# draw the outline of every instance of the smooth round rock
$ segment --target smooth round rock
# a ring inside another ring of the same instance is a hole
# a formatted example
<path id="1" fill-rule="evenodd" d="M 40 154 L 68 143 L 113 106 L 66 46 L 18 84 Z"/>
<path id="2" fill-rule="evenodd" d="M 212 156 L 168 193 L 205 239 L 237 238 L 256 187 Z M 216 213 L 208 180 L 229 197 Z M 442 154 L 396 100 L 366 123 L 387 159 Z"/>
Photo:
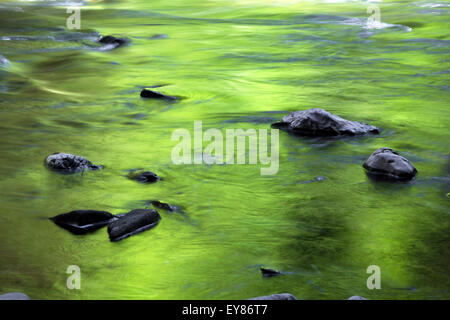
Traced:
<path id="1" fill-rule="evenodd" d="M 363 166 L 367 171 L 368 174 L 376 178 L 380 178 L 392 180 L 407 180 L 411 179 L 416 176 L 417 172 L 416 168 L 413 166 L 409 160 L 401 156 L 396 152 L 389 148 L 379 148 L 371 154 L 371 155 L 365 162 Z"/>

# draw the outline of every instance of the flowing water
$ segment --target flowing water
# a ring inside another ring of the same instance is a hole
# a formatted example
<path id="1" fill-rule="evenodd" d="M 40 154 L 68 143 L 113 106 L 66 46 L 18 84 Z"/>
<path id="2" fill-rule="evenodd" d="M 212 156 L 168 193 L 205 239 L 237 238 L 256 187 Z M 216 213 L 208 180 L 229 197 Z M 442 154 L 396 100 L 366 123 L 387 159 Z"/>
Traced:
<path id="1" fill-rule="evenodd" d="M 354 294 L 373 299 L 449 299 L 449 140 L 449 1 L 386 1 L 373 3 L 380 7 L 381 22 L 375 30 L 367 27 L 369 3 L 361 1 L 203 0 L 82 1 L 0 1 L 0 205 L 0 292 L 23 291 L 34 299 L 237 299 L 288 291 L 301 299 L 346 299 Z M 370 123 L 384 129 L 381 135 L 339 140 L 299 138 L 280 131 L 280 163 L 277 175 L 260 175 L 260 165 L 175 165 L 171 159 L 173 130 L 184 127 L 193 133 L 194 120 L 202 120 L 204 128 L 231 129 L 265 129 L 289 112 L 318 106 L 348 119 Z M 162 219 L 158 227 L 114 244 L 110 242 L 105 228 L 84 236 L 75 236 L 51 223 L 47 218 L 76 209 L 106 210 L 115 214 L 146 206 L 146 201 L 156 199 L 182 207 L 182 212 L 161 212 Z M 386 146 L 396 150 L 413 162 L 420 174 L 410 183 L 374 182 L 367 177 L 361 165 L 375 149 Z M 44 157 L 57 151 L 82 155 L 106 168 L 82 174 L 60 175 L 44 168 Z M 128 37 L 132 44 L 109 51 L 101 50 L 95 42 L 99 34 Z M 148 186 L 125 178 L 129 169 L 146 168 L 164 179 Z M 184 98 L 177 103 L 139 98 L 141 88 L 159 86 L 156 90 Z M 381 290 L 368 290 L 366 268 L 372 264 L 381 268 Z M 68 265 L 81 267 L 81 290 L 69 290 L 66 286 Z M 81 30 L 66 29 L 67 6 L 81 7 Z M 269 278 L 261 277 L 260 266 L 282 270 L 285 275 Z"/>

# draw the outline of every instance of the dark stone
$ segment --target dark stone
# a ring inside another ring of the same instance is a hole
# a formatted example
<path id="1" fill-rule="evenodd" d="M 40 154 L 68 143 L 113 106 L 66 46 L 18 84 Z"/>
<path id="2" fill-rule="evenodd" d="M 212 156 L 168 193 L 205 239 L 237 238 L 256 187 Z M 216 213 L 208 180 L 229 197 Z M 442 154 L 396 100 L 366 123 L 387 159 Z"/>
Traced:
<path id="1" fill-rule="evenodd" d="M 105 211 L 85 210 L 76 210 L 67 213 L 58 215 L 50 219 L 57 225 L 75 234 L 85 234 L 103 227 L 118 219 L 110 213 Z"/>
<path id="2" fill-rule="evenodd" d="M 353 296 L 349 298 L 347 299 L 349 300 L 367 300 L 369 299 L 359 296 Z"/>
<path id="3" fill-rule="evenodd" d="M 143 172 L 132 172 L 128 174 L 128 178 L 135 180 L 142 183 L 153 183 L 158 181 L 162 179 L 154 173 L 149 171 L 145 171 Z"/>
<path id="4" fill-rule="evenodd" d="M 158 208 L 172 212 L 177 210 L 178 208 L 174 206 L 167 203 L 164 203 L 157 200 L 153 200 L 149 202 L 155 207 Z"/>
<path id="5" fill-rule="evenodd" d="M 292 112 L 283 118 L 281 122 L 272 124 L 272 127 L 277 128 L 301 135 L 308 136 L 332 136 L 349 135 L 351 136 L 365 134 L 376 134 L 380 133 L 380 129 L 371 125 L 355 121 L 349 121 L 319 108 L 315 108 L 307 110 Z"/>
<path id="6" fill-rule="evenodd" d="M 107 45 L 112 45 L 113 47 L 114 48 L 127 44 L 130 42 L 130 39 L 126 38 L 117 38 L 113 36 L 103 36 L 97 41 L 100 43 Z"/>
<path id="7" fill-rule="evenodd" d="M 158 212 L 154 210 L 146 209 L 136 209 L 131 211 L 117 220 L 108 225 L 108 232 L 110 240 L 111 241 L 115 242 L 149 229 L 157 225 L 161 218 Z"/>
<path id="8" fill-rule="evenodd" d="M 409 180 L 413 178 L 417 173 L 416 168 L 411 164 L 409 160 L 401 156 L 396 152 L 389 148 L 379 148 L 371 154 L 371 156 L 367 159 L 363 165 L 370 177 L 385 179 L 388 180 Z"/>
<path id="9" fill-rule="evenodd" d="M 268 269 L 261 267 L 260 269 L 263 276 L 266 277 L 271 277 L 281 275 L 282 273 L 278 271 L 272 269 Z"/>
<path id="10" fill-rule="evenodd" d="M 50 169 L 63 173 L 72 173 L 79 172 L 83 171 L 87 169 L 92 170 L 98 170 L 104 167 L 100 165 L 95 165 L 85 158 L 84 157 L 66 153 L 56 153 L 51 155 L 46 158 L 46 166 Z"/>
<path id="11" fill-rule="evenodd" d="M 0 300 L 31 300 L 26 294 L 18 292 L 10 292 L 12 293 L 7 293 L 0 295 Z"/>
<path id="12" fill-rule="evenodd" d="M 156 34 L 152 36 L 151 35 L 150 40 L 164 39 L 168 39 L 169 37 L 168 35 L 164 34 Z"/>
<path id="13" fill-rule="evenodd" d="M 160 99 L 169 100 L 177 100 L 177 98 L 173 96 L 166 95 L 158 92 L 146 89 L 143 89 L 140 94 L 141 97 L 144 98 Z"/>
<path id="14" fill-rule="evenodd" d="M 256 297 L 248 299 L 249 300 L 297 300 L 297 299 L 294 295 L 287 293 L 283 293 L 279 294 L 275 294 L 264 296 Z"/>

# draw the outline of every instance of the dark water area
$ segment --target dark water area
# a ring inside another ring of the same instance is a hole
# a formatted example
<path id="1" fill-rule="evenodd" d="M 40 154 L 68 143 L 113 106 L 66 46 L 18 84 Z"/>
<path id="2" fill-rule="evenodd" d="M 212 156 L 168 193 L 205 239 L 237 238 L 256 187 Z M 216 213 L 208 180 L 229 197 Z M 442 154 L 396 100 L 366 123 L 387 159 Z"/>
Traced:
<path id="1" fill-rule="evenodd" d="M 34 299 L 242 299 L 287 291 L 300 299 L 345 299 L 356 294 L 372 299 L 449 299 L 450 225 L 449 102 L 450 4 L 444 1 L 379 1 L 382 23 L 373 29 L 367 27 L 367 1 L 203 1 L 139 1 L 0 1 L 0 292 L 22 291 Z M 347 119 L 367 122 L 383 129 L 381 134 L 338 139 L 300 137 L 279 131 L 279 169 L 276 175 L 260 175 L 261 164 L 233 165 L 175 165 L 171 159 L 173 130 L 180 128 L 194 131 L 194 121 L 202 121 L 204 129 L 267 129 L 290 111 L 310 109 L 318 106 Z M 181 207 L 179 212 L 160 211 L 162 221 L 155 228 L 116 243 L 109 242 L 105 228 L 81 237 L 55 226 L 48 217 L 78 209 L 104 210 L 117 214 L 144 207 L 155 199 Z M 410 160 L 420 173 L 412 181 L 397 183 L 372 181 L 361 166 L 372 152 L 381 147 L 391 147 Z M 55 151 L 78 154 L 105 166 L 103 170 L 63 175 L 45 169 L 44 159 Z M 156 172 L 163 180 L 147 185 L 126 178 L 130 170 L 139 168 Z M 131 43 L 109 51 L 96 41 L 101 34 L 129 38 Z M 78 265 L 82 273 L 82 290 L 67 290 L 68 265 Z M 381 290 L 368 290 L 366 268 L 377 264 L 381 270 Z M 68 6 L 81 7 L 81 30 L 67 30 Z M 144 87 L 183 99 L 175 101 L 144 99 L 138 95 Z M 283 276 L 265 278 L 260 274 L 260 266 L 283 271 Z"/>

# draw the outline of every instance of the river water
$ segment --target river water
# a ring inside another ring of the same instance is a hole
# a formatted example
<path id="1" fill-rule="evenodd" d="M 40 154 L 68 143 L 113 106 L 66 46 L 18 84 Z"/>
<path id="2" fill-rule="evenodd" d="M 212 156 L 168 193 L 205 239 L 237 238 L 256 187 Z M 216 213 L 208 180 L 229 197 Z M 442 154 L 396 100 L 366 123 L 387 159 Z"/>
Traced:
<path id="1" fill-rule="evenodd" d="M 170 0 L 82 1 L 0 1 L 0 91 L 0 292 L 23 291 L 34 299 L 245 299 L 259 295 L 288 292 L 300 299 L 345 299 L 356 294 L 372 299 L 449 299 L 449 274 L 449 112 L 449 1 L 387 1 L 371 3 L 380 7 L 381 23 L 368 29 L 367 1 Z M 370 123 L 384 129 L 380 135 L 337 140 L 296 137 L 279 131 L 279 169 L 276 175 L 260 175 L 261 165 L 175 165 L 171 159 L 173 130 L 181 127 L 192 132 L 195 120 L 201 120 L 205 129 L 270 129 L 270 125 L 291 111 L 308 109 L 317 106 L 349 119 Z M 146 206 L 146 201 L 155 199 L 179 206 L 182 212 L 160 212 L 162 219 L 158 227 L 114 244 L 109 241 L 105 228 L 84 236 L 75 236 L 51 223 L 47 218 L 76 209 L 106 210 L 115 214 Z M 374 182 L 366 176 L 361 164 L 378 147 L 391 147 L 409 159 L 420 173 L 409 183 Z M 82 155 L 105 166 L 104 170 L 64 176 L 45 169 L 44 157 L 57 151 Z M 130 45 L 103 52 L 94 41 L 101 34 L 131 38 Z M 156 172 L 163 180 L 149 186 L 125 178 L 129 170 L 140 168 Z M 176 103 L 139 98 L 140 89 L 153 86 L 163 93 L 184 97 Z M 81 270 L 81 290 L 69 290 L 66 286 L 68 265 L 78 265 Z M 66 29 L 67 6 L 81 7 L 81 30 Z M 366 268 L 375 264 L 381 269 L 381 289 L 368 290 Z M 285 275 L 269 278 L 261 277 L 260 266 L 282 270 Z"/>

